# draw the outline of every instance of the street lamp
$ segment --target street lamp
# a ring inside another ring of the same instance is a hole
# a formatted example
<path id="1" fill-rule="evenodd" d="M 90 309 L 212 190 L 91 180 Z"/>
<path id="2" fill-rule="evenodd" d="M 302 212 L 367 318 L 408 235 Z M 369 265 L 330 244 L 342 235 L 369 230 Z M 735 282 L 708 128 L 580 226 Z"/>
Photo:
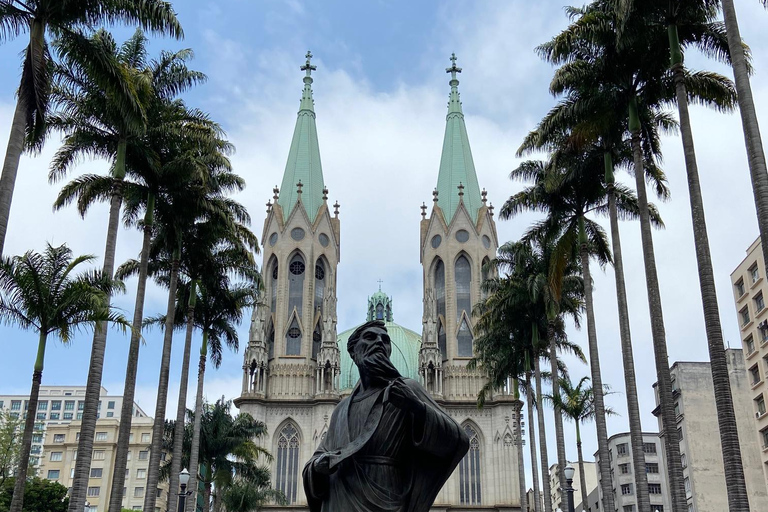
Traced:
<path id="1" fill-rule="evenodd" d="M 572 465 L 568 464 L 563 471 L 564 476 L 566 480 L 566 491 L 568 496 L 567 500 L 568 506 L 568 512 L 575 512 L 574 505 L 574 490 L 572 486 L 575 470 Z"/>
<path id="2" fill-rule="evenodd" d="M 185 508 L 186 495 L 192 494 L 186 490 L 187 484 L 189 483 L 190 475 L 186 467 L 179 473 L 180 492 L 178 495 L 178 512 L 184 512 Z"/>
<path id="3" fill-rule="evenodd" d="M 87 500 L 84 504 L 84 512 L 90 512 L 90 504 Z"/>

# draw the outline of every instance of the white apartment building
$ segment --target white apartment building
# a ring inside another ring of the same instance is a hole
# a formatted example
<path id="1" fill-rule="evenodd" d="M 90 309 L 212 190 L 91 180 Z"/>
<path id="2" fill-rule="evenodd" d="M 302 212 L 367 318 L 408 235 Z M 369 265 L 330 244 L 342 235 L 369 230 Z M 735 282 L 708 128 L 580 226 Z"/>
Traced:
<path id="1" fill-rule="evenodd" d="M 31 463 L 37 468 L 44 454 L 44 443 L 45 434 L 49 426 L 65 424 L 81 419 L 84 407 L 85 391 L 85 386 L 40 386 L 36 420 L 31 450 Z M 99 418 L 114 418 L 119 419 L 122 406 L 122 396 L 109 395 L 107 390 L 101 387 L 98 415 Z M 0 409 L 9 410 L 12 416 L 26 418 L 28 406 L 29 395 L 6 395 L 0 394 Z M 134 402 L 134 418 L 145 418 L 149 416 Z"/>
<path id="2" fill-rule="evenodd" d="M 87 512 L 105 512 L 108 506 L 114 471 L 118 434 L 119 420 L 115 417 L 99 419 L 96 426 L 89 482 L 87 489 Z M 39 476 L 71 488 L 74 475 L 80 426 L 80 420 L 67 423 L 48 426 L 44 442 L 44 456 L 39 467 Z M 145 416 L 133 418 L 129 445 L 128 460 L 125 470 L 125 479 L 122 508 L 132 510 L 142 510 L 145 496 L 153 420 Z M 168 494 L 167 481 L 160 484 L 155 512 L 159 512 L 166 509 Z"/>
<path id="3" fill-rule="evenodd" d="M 634 465 L 632 458 L 632 448 L 629 432 L 612 435 L 608 440 L 610 463 L 610 471 L 615 504 L 617 512 L 638 512 Z M 643 437 L 643 451 L 645 455 L 645 460 L 651 507 L 652 512 L 668 512 L 672 511 L 669 495 L 667 472 L 661 456 L 661 441 L 658 433 L 652 433 L 644 432 Z M 596 462 L 595 466 L 599 501 L 602 507 L 602 489 L 600 488 L 599 455 L 595 453 Z"/>
<path id="4" fill-rule="evenodd" d="M 768 280 L 765 279 L 766 271 L 760 237 L 748 248 L 746 257 L 731 274 L 732 289 L 740 328 L 741 340 L 745 357 L 745 368 L 748 380 L 746 388 L 746 392 L 752 404 L 763 470 L 768 482 L 768 415 L 766 411 L 766 376 L 768 376 L 768 314 L 766 314 L 765 299 L 768 295 Z"/>
<path id="5" fill-rule="evenodd" d="M 706 362 L 675 362 L 671 368 L 677 425 L 688 507 L 688 512 L 721 512 L 728 509 L 726 485 L 710 364 Z M 756 512 L 768 511 L 768 495 L 762 465 L 763 451 L 758 441 L 751 391 L 754 387 L 748 383 L 743 354 L 741 349 L 727 349 L 726 353 L 734 408 L 736 417 L 746 484 L 752 510 Z M 661 429 L 661 419 L 658 406 L 653 412 L 658 418 Z M 658 402 L 658 390 L 654 383 L 657 406 Z M 664 465 L 666 468 L 666 453 L 664 453 Z"/>
<path id="6" fill-rule="evenodd" d="M 555 510 L 559 508 L 563 510 L 567 510 L 567 497 L 565 491 L 561 489 L 558 474 L 558 464 L 554 463 L 549 469 L 552 508 Z M 586 494 L 589 495 L 597 486 L 597 471 L 595 462 L 583 461 L 586 485 Z M 578 507 L 582 502 L 580 466 L 577 461 L 570 461 L 569 464 L 574 468 L 573 487 L 575 489 L 574 496 L 574 507 Z"/>

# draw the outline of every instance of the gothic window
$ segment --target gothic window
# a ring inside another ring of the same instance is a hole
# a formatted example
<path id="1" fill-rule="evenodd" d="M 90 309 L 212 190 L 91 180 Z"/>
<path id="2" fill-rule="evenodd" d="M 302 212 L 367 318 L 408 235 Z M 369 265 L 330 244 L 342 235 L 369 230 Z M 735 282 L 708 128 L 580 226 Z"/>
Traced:
<path id="1" fill-rule="evenodd" d="M 485 257 L 482 262 L 481 270 L 482 276 L 481 290 L 482 298 L 486 298 L 488 294 L 486 291 L 482 290 L 482 287 L 485 281 L 487 281 L 491 276 L 491 272 L 489 268 L 490 262 L 489 258 Z"/>
<path id="2" fill-rule="evenodd" d="M 278 265 L 277 260 L 273 258 L 270 285 L 271 291 L 270 306 L 273 314 L 276 310 L 277 295 L 278 281 Z"/>
<path id="3" fill-rule="evenodd" d="M 318 320 L 315 327 L 313 334 L 312 355 L 312 359 L 317 359 L 317 355 L 319 351 L 322 341 L 321 322 L 322 321 Z"/>
<path id="4" fill-rule="evenodd" d="M 315 285 L 314 308 L 315 312 L 319 311 L 322 313 L 326 279 L 326 275 L 325 266 L 322 260 L 318 258 L 315 268 Z"/>
<path id="5" fill-rule="evenodd" d="M 465 311 L 468 316 L 471 312 L 470 286 L 471 276 L 471 271 L 470 264 L 466 256 L 462 255 L 456 260 L 455 267 L 456 296 L 457 304 L 457 322 L 461 321 L 462 316 Z"/>
<path id="6" fill-rule="evenodd" d="M 300 254 L 295 254 L 290 261 L 288 277 L 289 279 L 289 291 L 288 314 L 290 316 L 295 308 L 300 319 L 302 317 L 303 303 L 303 297 L 305 270 L 305 265 L 304 260 Z"/>
<path id="7" fill-rule="evenodd" d="M 480 453 L 480 443 L 477 431 L 471 425 L 464 425 L 464 429 L 470 440 L 469 450 L 459 465 L 459 471 L 460 503 L 464 504 L 477 505 L 481 504 Z"/>
<path id="8" fill-rule="evenodd" d="M 376 319 L 379 320 L 383 320 L 384 318 L 384 306 L 381 302 L 376 305 Z"/>
<path id="9" fill-rule="evenodd" d="M 438 320 L 438 345 L 444 361 L 447 359 L 446 344 L 446 333 L 444 325 L 446 313 L 446 301 L 445 278 L 445 268 L 442 260 L 438 259 L 435 266 L 434 276 L 436 299 L 436 317 Z"/>
<path id="10" fill-rule="evenodd" d="M 268 349 L 268 359 L 274 359 L 274 351 L 275 331 L 273 322 L 270 319 L 269 324 L 267 331 L 266 341 Z"/>
<path id="11" fill-rule="evenodd" d="M 285 353 L 289 356 L 301 355 L 301 335 L 302 335 L 300 327 L 296 317 L 294 317 L 286 334 L 286 346 Z"/>
<path id="12" fill-rule="evenodd" d="M 466 318 L 465 316 L 461 322 L 457 337 L 458 351 L 458 357 L 472 357 L 472 346 L 473 338 L 472 333 Z"/>
<path id="13" fill-rule="evenodd" d="M 276 484 L 277 489 L 283 492 L 289 504 L 295 503 L 297 499 L 297 495 L 299 472 L 299 466 L 298 462 L 300 441 L 297 429 L 293 424 L 289 423 L 283 427 L 278 435 L 277 447 Z"/>

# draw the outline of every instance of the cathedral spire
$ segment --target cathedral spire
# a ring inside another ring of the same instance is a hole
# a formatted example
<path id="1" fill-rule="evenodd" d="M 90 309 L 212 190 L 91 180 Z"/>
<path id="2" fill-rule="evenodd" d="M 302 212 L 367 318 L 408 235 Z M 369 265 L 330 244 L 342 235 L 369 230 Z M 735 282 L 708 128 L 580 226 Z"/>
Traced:
<path id="1" fill-rule="evenodd" d="M 313 222 L 320 207 L 323 203 L 323 195 L 324 185 L 315 118 L 313 94 L 311 86 L 313 82 L 312 73 L 318 67 L 311 64 L 312 54 L 308 51 L 306 55 L 306 63 L 300 69 L 306 73 L 303 79 L 304 85 L 299 111 L 288 158 L 280 190 L 279 201 L 286 221 L 298 202 L 302 203 L 311 222 Z M 299 193 L 297 185 L 301 181 L 303 188 Z"/>
<path id="2" fill-rule="evenodd" d="M 449 83 L 451 90 L 449 99 L 445 133 L 437 186 L 437 203 L 443 211 L 446 221 L 450 223 L 460 203 L 462 201 L 473 221 L 477 222 L 478 211 L 482 205 L 480 192 L 466 129 L 458 87 L 459 81 L 456 75 L 462 71 L 456 64 L 457 57 L 453 53 L 450 59 L 453 65 L 445 70 L 452 75 Z"/>

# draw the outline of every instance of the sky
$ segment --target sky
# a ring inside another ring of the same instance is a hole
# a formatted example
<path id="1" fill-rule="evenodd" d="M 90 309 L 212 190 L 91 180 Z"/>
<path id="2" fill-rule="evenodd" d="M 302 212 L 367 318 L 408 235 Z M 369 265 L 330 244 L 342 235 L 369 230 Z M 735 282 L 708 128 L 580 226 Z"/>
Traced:
<path id="1" fill-rule="evenodd" d="M 369 297 L 382 279 L 382 290 L 393 297 L 395 322 L 419 332 L 421 323 L 422 270 L 419 261 L 420 205 L 429 202 L 437 180 L 449 88 L 445 70 L 454 51 L 463 70 L 459 88 L 479 182 L 497 207 L 525 185 L 507 178 L 520 161 L 514 153 L 524 137 L 556 101 L 547 90 L 554 69 L 533 51 L 567 25 L 564 0 L 436 1 L 377 0 L 368 2 L 279 0 L 211 2 L 200 0 L 177 0 L 174 4 L 186 35 L 183 41 L 152 37 L 149 53 L 192 47 L 196 56 L 189 66 L 208 74 L 208 81 L 184 96 L 189 105 L 203 109 L 224 127 L 238 151 L 232 159 L 235 171 L 247 180 L 247 189 L 236 197 L 249 209 L 256 234 L 261 238 L 266 204 L 281 181 L 301 95 L 305 51 L 313 52 L 315 109 L 325 183 L 331 200 L 341 203 L 341 260 L 338 270 L 338 332 L 362 322 Z M 739 113 L 724 114 L 692 106 L 691 113 L 724 336 L 730 347 L 741 347 L 730 276 L 758 234 Z M 657 205 L 667 227 L 654 235 L 670 362 L 708 360 L 681 141 L 677 136 L 664 136 L 662 150 L 672 198 Z M 108 206 L 96 205 L 82 220 L 71 207 L 53 213 L 51 205 L 63 183 L 48 184 L 47 169 L 61 139 L 54 134 L 39 155 L 23 156 L 19 170 L 5 251 L 7 256 L 66 242 L 76 254 L 88 253 L 103 257 Z M 638 223 L 623 222 L 621 228 L 643 430 L 658 431 L 652 386 L 655 375 Z M 596 319 L 603 379 L 614 391 L 605 401 L 619 414 L 608 419 L 608 435 L 628 431 L 613 271 L 593 266 Z M 768 14 L 757 1 L 738 3 L 742 36 L 751 47 L 755 68 L 752 85 L 759 118 L 768 120 Z M 35 334 L 4 326 L 0 328 L 0 394 L 28 393 L 37 342 Z M 47 347 L 43 385 L 85 385 L 92 334 L 84 332 L 68 345 L 52 340 Z M 8 139 L 24 41 L 20 39 L 0 44 L 0 145 Z M 139 368 L 137 402 L 150 416 L 154 414 L 162 334 L 157 330 L 146 332 Z M 206 396 L 211 400 L 240 396 L 242 348 L 247 342 L 248 322 L 240 327 L 241 353 L 226 353 L 221 368 L 206 373 Z M 108 337 L 103 382 L 111 394 L 122 394 L 129 337 L 113 331 Z M 537 217 L 529 214 L 496 223 L 500 242 L 517 239 Z M 120 230 L 116 262 L 137 257 L 142 239 L 137 231 Z M 176 335 L 167 417 L 175 417 L 181 358 L 181 335 Z M 164 314 L 166 293 L 151 285 L 144 315 Z M 689 53 L 685 61 L 691 69 L 710 69 L 732 76 L 726 67 Z M 113 301 L 128 317 L 132 315 L 136 281 L 127 280 L 127 293 Z M 69 175 L 107 172 L 108 161 L 83 161 Z M 584 452 L 590 459 L 597 447 L 593 428 L 585 428 Z M 568 460 L 577 459 L 573 425 L 566 424 Z M 573 379 L 589 374 L 589 367 L 567 358 Z M 587 351 L 586 330 L 571 329 L 569 337 Z M 556 460 L 553 426 L 547 423 L 551 463 Z M 113 27 L 119 42 L 133 34 L 134 27 Z M 621 172 L 619 179 L 633 185 L 634 179 Z M 201 341 L 194 337 L 193 355 Z"/>

